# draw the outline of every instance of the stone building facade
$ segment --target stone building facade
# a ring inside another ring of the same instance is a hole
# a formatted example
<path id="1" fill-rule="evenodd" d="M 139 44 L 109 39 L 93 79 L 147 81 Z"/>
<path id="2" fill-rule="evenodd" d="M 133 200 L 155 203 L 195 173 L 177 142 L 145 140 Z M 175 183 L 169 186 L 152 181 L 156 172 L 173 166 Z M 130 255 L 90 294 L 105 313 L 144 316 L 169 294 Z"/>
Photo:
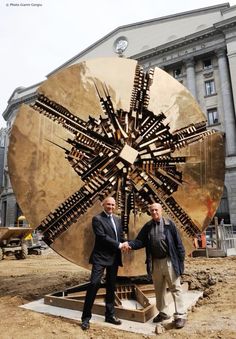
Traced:
<path id="1" fill-rule="evenodd" d="M 7 132 L 6 128 L 1 128 L 0 131 L 0 194 L 1 194 L 4 188 L 3 184 L 4 178 L 4 168 L 5 148 L 6 132 Z M 2 207 L 0 204 L 0 221 L 1 219 L 2 214 L 1 207 Z"/>
<path id="2" fill-rule="evenodd" d="M 51 72 L 49 76 L 62 69 L 76 63 L 92 58 L 120 55 L 130 58 L 135 59 L 146 69 L 153 67 L 160 67 L 174 77 L 190 90 L 205 114 L 209 129 L 213 128 L 224 133 L 226 149 L 224 159 L 226 168 L 224 193 L 217 214 L 220 219 L 224 218 L 225 222 L 236 225 L 236 114 L 235 110 L 236 100 L 236 6 L 231 6 L 227 3 L 224 4 L 203 8 L 119 27 Z M 19 88 L 14 91 L 3 114 L 7 121 L 8 135 L 10 134 L 11 126 L 18 107 L 23 102 L 32 102 L 35 97 L 35 91 L 39 84 L 27 88 Z M 8 179 L 1 196 L 1 205 L 6 207 L 4 223 L 10 225 L 14 224 L 20 212 L 15 199 Z M 7 166 L 5 162 L 5 171 L 7 174 Z"/>
<path id="3" fill-rule="evenodd" d="M 3 189 L 3 184 L 4 170 L 4 166 L 5 148 L 6 135 L 7 131 L 6 128 L 1 128 L 0 131 L 0 193 Z"/>

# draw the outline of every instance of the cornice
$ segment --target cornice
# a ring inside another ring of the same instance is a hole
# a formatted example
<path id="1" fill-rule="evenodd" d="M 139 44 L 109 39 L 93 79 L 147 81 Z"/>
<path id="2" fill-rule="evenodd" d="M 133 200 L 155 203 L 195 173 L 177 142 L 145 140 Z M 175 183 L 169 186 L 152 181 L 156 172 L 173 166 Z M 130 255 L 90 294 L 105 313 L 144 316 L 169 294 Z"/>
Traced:
<path id="1" fill-rule="evenodd" d="M 17 99 L 9 103 L 9 104 L 6 109 L 3 113 L 2 115 L 5 120 L 7 121 L 12 111 L 18 108 L 21 104 L 26 103 L 32 102 L 32 101 L 36 99 L 38 94 L 36 92 L 32 92 L 32 93 Z"/>
<path id="2" fill-rule="evenodd" d="M 42 80 L 41 82 L 31 85 L 28 87 L 17 87 L 13 92 L 10 97 L 8 101 L 8 105 L 9 104 L 15 99 L 13 99 L 15 95 L 16 94 L 20 94 L 31 90 L 32 89 L 37 89 L 43 82 Z M 36 91 L 31 92 L 33 93 Z M 24 98 L 24 93 L 23 96 Z"/>
<path id="3" fill-rule="evenodd" d="M 149 58 L 155 56 L 162 55 L 165 53 L 175 50 L 179 48 L 184 47 L 193 43 L 202 42 L 207 39 L 214 36 L 224 34 L 220 31 L 213 28 L 209 28 L 204 30 L 184 37 L 162 45 L 132 56 L 132 58 L 141 61 Z"/>
<path id="4" fill-rule="evenodd" d="M 230 29 L 236 27 L 236 16 L 229 18 L 225 20 L 218 22 L 213 25 L 215 28 L 216 29 L 224 30 L 226 29 Z"/>

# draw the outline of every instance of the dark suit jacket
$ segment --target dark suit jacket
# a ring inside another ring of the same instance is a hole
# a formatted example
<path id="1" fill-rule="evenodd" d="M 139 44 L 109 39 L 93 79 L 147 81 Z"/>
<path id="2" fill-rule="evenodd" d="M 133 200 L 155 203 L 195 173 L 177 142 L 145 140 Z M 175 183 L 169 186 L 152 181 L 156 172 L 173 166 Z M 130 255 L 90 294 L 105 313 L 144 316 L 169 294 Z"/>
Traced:
<path id="1" fill-rule="evenodd" d="M 173 221 L 164 218 L 164 232 L 166 237 L 166 241 L 168 246 L 169 254 L 173 267 L 177 276 L 183 275 L 184 269 L 185 250 L 180 236 Z M 147 269 L 150 273 L 152 269 L 152 258 L 150 250 L 151 245 L 150 240 L 150 232 L 151 228 L 155 226 L 154 220 L 150 220 L 143 226 L 136 238 L 136 239 L 129 242 L 129 245 L 135 250 L 139 249 L 146 246 L 147 264 Z"/>
<path id="2" fill-rule="evenodd" d="M 121 219 L 113 215 L 113 219 L 116 225 L 118 241 L 116 238 L 115 232 L 105 212 L 103 212 L 92 218 L 92 225 L 95 236 L 95 244 L 89 260 L 90 263 L 94 264 L 98 264 L 106 266 L 112 266 L 115 262 L 118 266 L 122 266 L 121 256 L 121 252 L 119 248 L 119 243 L 122 242 L 122 232 Z"/>

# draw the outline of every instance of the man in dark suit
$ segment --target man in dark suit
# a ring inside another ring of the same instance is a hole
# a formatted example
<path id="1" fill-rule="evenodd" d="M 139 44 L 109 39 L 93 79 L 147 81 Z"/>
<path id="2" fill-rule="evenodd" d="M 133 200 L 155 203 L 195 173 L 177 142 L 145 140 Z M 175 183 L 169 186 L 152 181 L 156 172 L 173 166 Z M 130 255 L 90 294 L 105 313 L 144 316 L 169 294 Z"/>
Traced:
<path id="1" fill-rule="evenodd" d="M 106 268 L 106 302 L 105 321 L 113 324 L 120 325 L 121 321 L 115 316 L 114 311 L 115 288 L 118 266 L 122 266 L 121 256 L 122 240 L 122 232 L 121 219 L 114 215 L 113 215 L 116 205 L 114 198 L 110 197 L 106 197 L 102 203 L 104 211 L 92 218 L 92 225 L 95 236 L 95 244 L 89 261 L 92 265 L 92 269 L 90 283 L 87 289 L 83 311 L 81 320 L 82 320 L 81 328 L 86 331 L 90 327 L 89 323 L 92 315 L 91 311 L 97 292 L 100 286 L 101 279 Z"/>

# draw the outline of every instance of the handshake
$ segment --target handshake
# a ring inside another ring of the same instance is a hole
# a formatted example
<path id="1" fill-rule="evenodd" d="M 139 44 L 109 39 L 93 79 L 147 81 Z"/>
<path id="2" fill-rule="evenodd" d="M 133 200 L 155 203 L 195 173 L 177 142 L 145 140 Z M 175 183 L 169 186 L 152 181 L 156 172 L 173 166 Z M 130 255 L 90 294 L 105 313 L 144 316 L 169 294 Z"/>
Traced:
<path id="1" fill-rule="evenodd" d="M 128 252 L 133 249 L 132 248 L 129 244 L 128 241 L 121 243 L 120 246 L 120 250 L 124 253 Z"/>

